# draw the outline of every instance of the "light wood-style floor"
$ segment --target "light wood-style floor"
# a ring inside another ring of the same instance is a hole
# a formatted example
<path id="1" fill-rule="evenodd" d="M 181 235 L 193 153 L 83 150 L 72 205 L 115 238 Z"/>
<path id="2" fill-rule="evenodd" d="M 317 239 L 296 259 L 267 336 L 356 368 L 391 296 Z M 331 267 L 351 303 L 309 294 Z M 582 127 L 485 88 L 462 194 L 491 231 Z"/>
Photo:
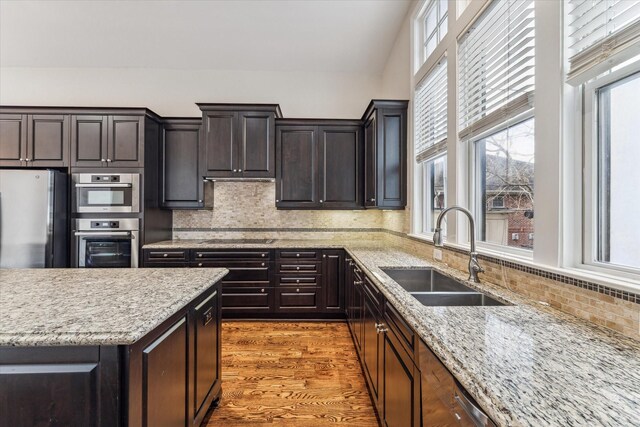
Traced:
<path id="1" fill-rule="evenodd" d="M 328 322 L 235 322 L 223 321 L 222 332 L 222 396 L 219 407 L 209 415 L 210 419 L 202 425 L 210 427 L 258 426 L 262 425 L 297 426 L 304 427 L 327 426 L 338 424 L 363 427 L 373 427 L 378 425 L 374 411 L 346 323 Z"/>

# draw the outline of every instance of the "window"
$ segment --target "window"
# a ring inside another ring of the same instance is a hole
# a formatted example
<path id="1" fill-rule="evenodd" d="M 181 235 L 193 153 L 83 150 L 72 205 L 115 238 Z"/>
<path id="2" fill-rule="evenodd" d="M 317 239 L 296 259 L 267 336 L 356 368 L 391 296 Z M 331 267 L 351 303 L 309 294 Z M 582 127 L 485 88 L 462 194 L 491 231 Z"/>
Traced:
<path id="1" fill-rule="evenodd" d="M 420 165 L 422 170 L 421 197 L 421 226 L 417 229 L 426 234 L 433 233 L 435 221 L 440 211 L 445 207 L 446 177 L 446 156 L 447 140 L 447 61 L 442 59 L 417 86 L 414 96 L 414 121 L 415 133 L 414 140 L 416 164 Z"/>
<path id="2" fill-rule="evenodd" d="M 480 139 L 474 142 L 476 163 L 475 174 L 477 206 L 476 218 L 478 218 L 478 236 L 479 240 L 495 244 L 526 249 L 533 249 L 533 239 L 527 237 L 533 235 L 534 225 L 533 215 L 534 211 L 534 120 L 532 118 Z"/>
<path id="3" fill-rule="evenodd" d="M 597 170 L 597 206 L 596 261 L 609 264 L 640 268 L 640 193 L 637 188 L 640 181 L 640 170 L 637 165 L 640 160 L 640 145 L 637 138 L 640 133 L 640 122 L 637 115 L 640 110 L 640 72 L 601 87 L 597 91 L 597 158 L 595 163 Z"/>
<path id="4" fill-rule="evenodd" d="M 476 237 L 481 241 L 492 244 L 529 250 L 533 249 L 534 221 L 534 157 L 535 152 L 533 108 L 533 99 L 535 79 L 534 6 L 532 0 L 504 1 L 493 1 L 459 42 L 459 139 L 469 142 L 471 149 L 470 159 L 475 163 L 472 168 L 470 200 L 478 224 Z"/>
<path id="5" fill-rule="evenodd" d="M 423 162 L 423 223 L 423 233 L 433 233 L 435 229 L 435 223 L 439 214 L 446 206 L 446 188 L 447 178 L 446 155 L 442 155 L 433 159 Z"/>
<path id="6" fill-rule="evenodd" d="M 434 51 L 447 32 L 448 0 L 432 0 L 428 3 L 423 15 L 421 15 L 423 50 L 420 64 L 423 64 Z"/>

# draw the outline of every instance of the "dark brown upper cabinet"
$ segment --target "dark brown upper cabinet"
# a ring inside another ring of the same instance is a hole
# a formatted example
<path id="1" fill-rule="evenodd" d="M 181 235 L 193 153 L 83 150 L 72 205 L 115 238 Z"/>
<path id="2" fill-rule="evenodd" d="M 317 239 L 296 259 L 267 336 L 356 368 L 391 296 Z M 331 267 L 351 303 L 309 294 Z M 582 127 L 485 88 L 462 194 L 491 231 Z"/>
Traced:
<path id="1" fill-rule="evenodd" d="M 144 129 L 145 117 L 141 115 L 73 115 L 71 121 L 71 154 L 72 158 L 71 165 L 75 167 L 144 167 Z"/>
<path id="2" fill-rule="evenodd" d="M 25 166 L 25 158 L 27 158 L 27 115 L 2 113 L 0 116 L 0 166 Z"/>
<path id="3" fill-rule="evenodd" d="M 68 167 L 69 135 L 69 116 L 57 114 L 7 114 L 3 113 L 0 117 L 0 166 L 57 167 Z"/>
<path id="4" fill-rule="evenodd" d="M 200 167 L 199 146 L 201 126 L 201 119 L 178 118 L 164 120 L 164 136 L 161 143 L 161 206 L 167 208 L 200 208 L 204 206 L 203 199 L 203 180 L 199 173 Z"/>
<path id="5" fill-rule="evenodd" d="M 239 178 L 275 178 L 275 119 L 281 117 L 281 112 L 278 105 L 266 104 L 198 104 L 203 113 L 203 128 L 200 147 L 200 156 L 203 160 L 201 167 L 201 175 L 210 178 L 234 179 Z"/>
<path id="6" fill-rule="evenodd" d="M 372 100 L 363 116 L 365 148 L 365 173 L 364 206 L 368 208 L 403 209 L 406 204 L 407 180 L 407 109 L 408 101 L 382 100 Z"/>
<path id="7" fill-rule="evenodd" d="M 286 119 L 278 121 L 276 128 L 276 153 L 277 161 L 276 184 L 276 207 L 286 209 L 355 209 L 362 208 L 363 169 L 362 160 L 362 131 L 359 121 L 347 120 Z"/>

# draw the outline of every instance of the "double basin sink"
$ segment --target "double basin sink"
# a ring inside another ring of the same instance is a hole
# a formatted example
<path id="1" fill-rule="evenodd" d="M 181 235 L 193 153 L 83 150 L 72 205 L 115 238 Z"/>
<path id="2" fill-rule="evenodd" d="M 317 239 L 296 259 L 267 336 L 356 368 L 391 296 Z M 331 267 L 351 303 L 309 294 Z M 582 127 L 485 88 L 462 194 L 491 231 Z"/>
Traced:
<path id="1" fill-rule="evenodd" d="M 475 290 L 452 278 L 430 268 L 413 269 L 383 268 L 382 270 L 421 303 L 426 306 L 502 306 L 506 304 Z"/>

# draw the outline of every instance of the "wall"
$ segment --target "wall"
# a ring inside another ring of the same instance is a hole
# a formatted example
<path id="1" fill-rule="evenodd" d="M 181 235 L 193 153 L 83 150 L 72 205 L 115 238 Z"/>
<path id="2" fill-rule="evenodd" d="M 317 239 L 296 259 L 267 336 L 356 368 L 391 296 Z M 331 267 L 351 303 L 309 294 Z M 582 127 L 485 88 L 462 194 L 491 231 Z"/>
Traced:
<path id="1" fill-rule="evenodd" d="M 410 99 L 411 90 L 410 83 L 410 16 L 413 6 L 411 6 L 396 37 L 394 44 L 384 68 L 382 76 L 381 97 L 392 99 Z"/>
<path id="2" fill-rule="evenodd" d="M 205 203 L 206 209 L 174 211 L 174 238 L 315 238 L 329 239 L 334 238 L 370 238 L 382 231 L 382 212 L 375 210 L 336 210 L 330 211 L 308 210 L 276 210 L 275 205 L 275 182 L 218 182 L 205 184 Z"/>
<path id="3" fill-rule="evenodd" d="M 153 69 L 112 68 L 76 68 L 72 69 L 48 68 L 0 68 L 0 105 L 35 105 L 148 107 L 162 116 L 201 116 L 195 102 L 279 103 L 285 117 L 340 118 L 360 118 L 370 100 L 381 96 L 381 76 L 356 74 L 317 72 L 304 72 Z"/>

